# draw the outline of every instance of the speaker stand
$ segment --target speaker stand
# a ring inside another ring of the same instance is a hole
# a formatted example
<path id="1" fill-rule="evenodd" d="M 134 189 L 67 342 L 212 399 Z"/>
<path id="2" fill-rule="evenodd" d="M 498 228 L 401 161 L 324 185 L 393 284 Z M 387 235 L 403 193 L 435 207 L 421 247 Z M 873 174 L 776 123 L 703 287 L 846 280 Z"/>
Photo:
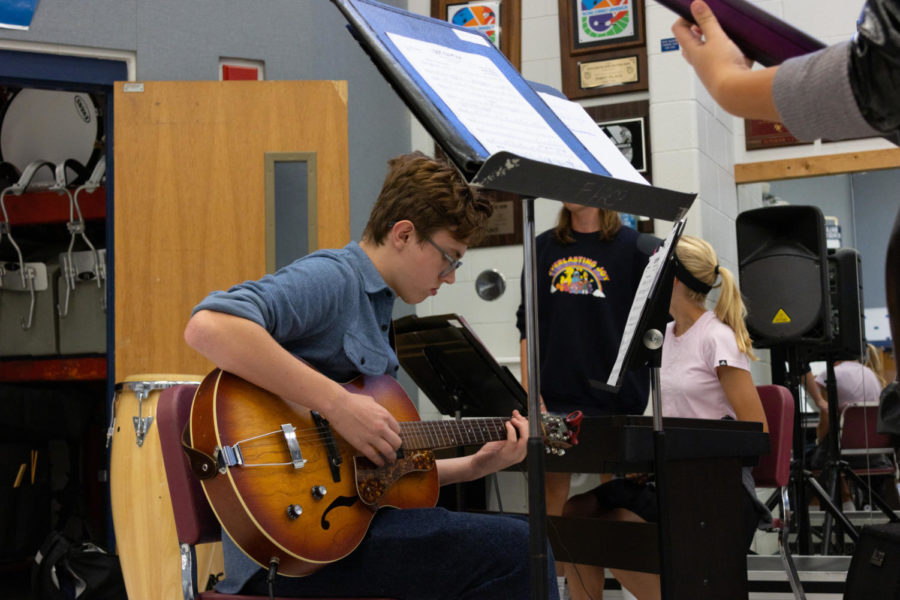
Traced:
<path id="1" fill-rule="evenodd" d="M 806 470 L 804 440 L 802 421 L 802 410 L 800 402 L 801 356 L 799 348 L 793 344 L 784 348 L 789 365 L 786 383 L 794 398 L 795 408 L 793 451 L 789 489 L 793 498 L 794 514 L 797 520 L 797 534 L 798 554 L 805 555 L 811 554 L 811 529 L 809 519 L 809 498 L 807 494 L 807 486 L 812 489 L 821 506 L 826 512 L 826 524 L 829 530 L 829 536 L 824 537 L 822 554 L 828 554 L 828 547 L 832 518 L 837 520 L 854 541 L 859 537 L 856 529 L 843 513 L 840 507 L 833 501 L 834 491 L 827 493 L 809 470 Z M 829 377 L 830 382 L 834 382 L 833 373 Z M 829 398 L 829 407 L 834 406 Z"/>

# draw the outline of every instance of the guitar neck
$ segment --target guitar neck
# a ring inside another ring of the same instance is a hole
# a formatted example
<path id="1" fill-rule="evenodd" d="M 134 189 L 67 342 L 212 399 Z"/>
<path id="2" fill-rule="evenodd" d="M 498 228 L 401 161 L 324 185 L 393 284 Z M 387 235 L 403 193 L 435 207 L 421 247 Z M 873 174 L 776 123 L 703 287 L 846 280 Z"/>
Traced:
<path id="1" fill-rule="evenodd" d="M 423 421 L 409 421 L 400 423 L 403 447 L 412 450 L 437 449 L 448 448 L 467 445 L 478 445 L 493 441 L 504 440 L 508 437 L 505 423 L 510 419 L 499 417 L 471 418 L 459 420 Z"/>

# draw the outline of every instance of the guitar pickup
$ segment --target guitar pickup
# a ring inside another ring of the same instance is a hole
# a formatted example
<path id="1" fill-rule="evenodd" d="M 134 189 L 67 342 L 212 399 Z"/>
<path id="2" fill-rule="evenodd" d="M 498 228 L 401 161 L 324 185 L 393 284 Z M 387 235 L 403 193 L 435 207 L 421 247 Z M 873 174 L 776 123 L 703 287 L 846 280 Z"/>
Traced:
<path id="1" fill-rule="evenodd" d="M 328 457 L 329 465 L 333 481 L 337 483 L 341 481 L 340 467 L 343 461 L 343 459 L 339 451 L 328 421 L 316 411 L 311 411 L 311 415 L 318 431 L 325 444 Z"/>

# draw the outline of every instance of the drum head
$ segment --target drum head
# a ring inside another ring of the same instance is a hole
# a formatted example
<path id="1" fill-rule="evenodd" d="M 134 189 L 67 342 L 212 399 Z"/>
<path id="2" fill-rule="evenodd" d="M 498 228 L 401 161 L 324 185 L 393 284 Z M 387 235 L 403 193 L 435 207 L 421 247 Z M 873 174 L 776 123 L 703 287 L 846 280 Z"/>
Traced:
<path id="1" fill-rule="evenodd" d="M 137 390 L 141 390 L 147 392 L 163 390 L 176 385 L 189 384 L 198 384 L 203 381 L 204 376 L 200 375 L 186 374 L 160 374 L 138 374 L 126 376 L 125 380 L 117 383 L 115 387 L 117 392 L 124 391 L 133 392 Z"/>
<path id="2" fill-rule="evenodd" d="M 83 166 L 88 166 L 100 133 L 97 107 L 88 94 L 38 89 L 22 89 L 10 100 L 0 125 L 0 158 L 14 165 L 21 171 L 32 161 L 42 159 L 57 164 L 73 158 Z M 33 181 L 53 181 L 49 169 L 39 169 Z"/>

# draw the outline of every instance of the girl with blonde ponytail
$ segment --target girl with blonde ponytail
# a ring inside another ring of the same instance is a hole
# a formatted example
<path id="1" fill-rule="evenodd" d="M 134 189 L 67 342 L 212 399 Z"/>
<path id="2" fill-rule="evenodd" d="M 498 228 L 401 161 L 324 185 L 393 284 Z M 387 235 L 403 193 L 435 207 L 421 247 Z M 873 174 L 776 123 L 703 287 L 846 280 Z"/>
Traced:
<path id="1" fill-rule="evenodd" d="M 757 360 L 752 351 L 750 336 L 745 324 L 747 311 L 733 275 L 727 268 L 718 265 L 717 256 L 711 245 L 701 239 L 689 236 L 683 236 L 676 247 L 676 255 L 679 262 L 686 268 L 688 272 L 710 289 L 719 288 L 719 296 L 714 309 L 716 317 L 733 330 L 739 350 L 748 355 L 751 359 Z M 689 298 L 700 304 L 705 304 L 708 292 L 703 293 L 688 288 L 687 293 Z M 715 284 L 717 274 L 722 280 Z"/>
<path id="2" fill-rule="evenodd" d="M 699 238 L 684 235 L 676 246 L 674 255 L 675 275 L 669 313 L 675 320 L 668 325 L 663 347 L 660 380 L 664 415 L 712 419 L 731 418 L 766 423 L 761 403 L 750 373 L 750 361 L 754 359 L 750 338 L 744 323 L 746 309 L 731 271 L 719 265 L 717 255 L 710 244 Z M 707 308 L 707 296 L 715 288 L 719 288 L 719 295 L 713 312 Z"/>
<path id="3" fill-rule="evenodd" d="M 720 266 L 715 251 L 706 241 L 686 236 L 681 238 L 674 251 L 675 275 L 669 312 L 675 321 L 668 324 L 662 350 L 660 389 L 663 416 L 670 417 L 717 419 L 732 419 L 761 422 L 767 431 L 764 409 L 749 370 L 753 357 L 749 335 L 744 324 L 745 307 L 733 276 L 728 270 Z M 657 521 L 655 487 L 624 478 L 613 480 L 585 493 L 574 496 L 565 503 L 564 516 L 596 517 L 626 521 Z M 772 516 L 756 497 L 750 466 L 742 474 L 744 490 L 742 501 L 746 544 L 748 548 L 760 522 L 770 522 Z M 572 600 L 600 599 L 605 581 L 603 567 L 575 565 L 577 577 L 567 574 Z M 660 597 L 659 576 L 652 574 L 614 569 L 612 573 L 627 590 L 642 600 L 653 600 Z M 720 289 L 714 311 L 706 309 L 707 296 L 714 287 Z"/>

